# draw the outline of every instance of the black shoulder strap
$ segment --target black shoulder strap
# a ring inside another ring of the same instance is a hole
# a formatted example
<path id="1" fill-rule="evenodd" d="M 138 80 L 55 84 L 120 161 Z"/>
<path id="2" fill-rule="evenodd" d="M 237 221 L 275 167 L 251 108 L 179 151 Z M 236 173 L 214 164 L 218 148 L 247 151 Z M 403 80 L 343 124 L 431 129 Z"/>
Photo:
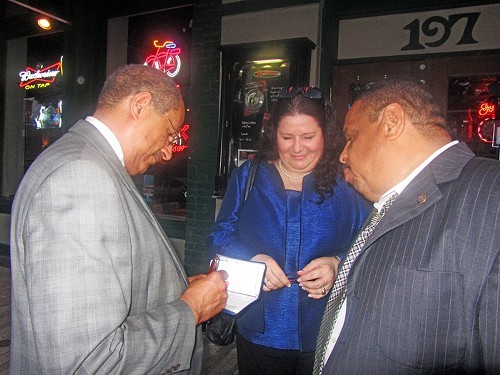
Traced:
<path id="1" fill-rule="evenodd" d="M 252 160 L 251 161 L 251 165 L 247 180 L 245 190 L 244 200 L 245 202 L 247 198 L 251 189 L 252 189 L 255 177 L 259 165 L 259 161 L 258 159 L 254 159 Z"/>

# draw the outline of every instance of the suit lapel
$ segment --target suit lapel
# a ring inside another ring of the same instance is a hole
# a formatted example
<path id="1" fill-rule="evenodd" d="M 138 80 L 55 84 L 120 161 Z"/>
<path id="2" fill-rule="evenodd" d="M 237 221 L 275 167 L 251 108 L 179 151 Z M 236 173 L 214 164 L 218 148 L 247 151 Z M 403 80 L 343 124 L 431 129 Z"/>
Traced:
<path id="1" fill-rule="evenodd" d="M 130 176 L 119 160 L 114 151 L 102 134 L 91 124 L 87 121 L 81 120 L 72 127 L 69 131 L 87 139 L 90 142 L 95 145 L 97 150 L 112 167 L 118 177 L 130 193 L 137 205 L 142 208 L 141 210 L 147 217 L 149 221 L 158 233 L 176 266 L 182 272 L 187 285 L 187 276 L 181 263 L 173 247 L 161 226 L 149 207 L 145 202 L 141 194 Z"/>

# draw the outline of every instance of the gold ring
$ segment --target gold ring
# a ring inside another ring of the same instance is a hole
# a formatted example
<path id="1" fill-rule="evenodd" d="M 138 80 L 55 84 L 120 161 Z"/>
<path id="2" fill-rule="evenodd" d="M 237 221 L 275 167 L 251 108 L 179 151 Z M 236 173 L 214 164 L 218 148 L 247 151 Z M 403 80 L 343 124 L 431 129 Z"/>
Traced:
<path id="1" fill-rule="evenodd" d="M 326 294 L 326 291 L 324 286 L 322 286 L 321 289 L 321 294 L 324 295 Z"/>

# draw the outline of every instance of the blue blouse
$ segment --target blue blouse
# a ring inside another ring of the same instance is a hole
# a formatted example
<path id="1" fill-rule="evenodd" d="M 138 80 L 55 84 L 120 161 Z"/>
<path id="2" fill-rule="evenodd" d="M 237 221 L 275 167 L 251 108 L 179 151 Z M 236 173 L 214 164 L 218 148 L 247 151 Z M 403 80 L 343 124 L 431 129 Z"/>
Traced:
<path id="1" fill-rule="evenodd" d="M 210 256 L 216 253 L 250 261 L 256 254 L 268 254 L 283 268 L 285 274 L 296 273 L 314 259 L 325 256 L 344 256 L 372 206 L 343 180 L 339 178 L 332 197 L 326 198 L 321 204 L 317 204 L 319 198 L 313 188 L 314 174 L 304 176 L 302 192 L 285 189 L 281 178 L 273 163 L 261 162 L 248 198 L 243 202 L 245 189 L 250 163 L 246 162 L 232 173 L 220 211 L 207 240 Z M 246 339 L 253 343 L 280 349 L 295 349 L 304 352 L 314 351 L 320 323 L 328 297 L 314 300 L 294 282 L 291 287 L 262 293 L 260 299 L 241 313 L 238 318 L 238 332 Z"/>

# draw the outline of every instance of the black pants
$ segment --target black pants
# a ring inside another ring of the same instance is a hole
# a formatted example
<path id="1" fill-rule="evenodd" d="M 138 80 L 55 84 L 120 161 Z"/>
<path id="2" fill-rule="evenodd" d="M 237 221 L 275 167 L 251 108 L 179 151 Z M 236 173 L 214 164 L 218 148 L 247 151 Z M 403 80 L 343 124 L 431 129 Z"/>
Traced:
<path id="1" fill-rule="evenodd" d="M 238 365 L 239 371 L 239 375 L 312 375 L 314 360 L 314 352 L 303 353 L 297 350 L 291 350 L 277 349 L 265 346 L 254 344 L 246 340 L 238 334 L 236 340 Z"/>

